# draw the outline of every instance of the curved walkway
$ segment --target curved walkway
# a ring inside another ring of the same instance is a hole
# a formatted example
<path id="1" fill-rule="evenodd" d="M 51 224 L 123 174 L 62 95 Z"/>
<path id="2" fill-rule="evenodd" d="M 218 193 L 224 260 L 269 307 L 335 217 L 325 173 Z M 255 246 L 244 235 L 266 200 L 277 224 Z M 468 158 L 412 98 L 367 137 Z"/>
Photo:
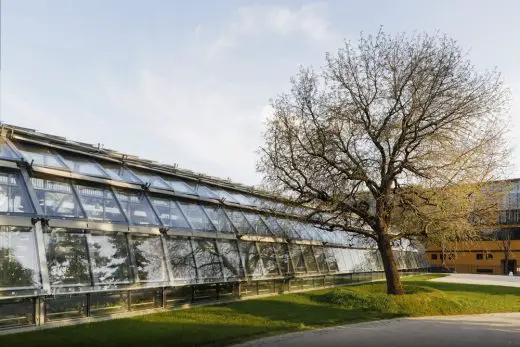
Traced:
<path id="1" fill-rule="evenodd" d="M 246 347 L 266 347 L 285 346 L 294 347 L 365 346 L 404 347 L 427 346 L 435 347 L 446 346 L 490 347 L 509 346 L 520 346 L 520 313 L 500 313 L 496 314 L 410 318 L 397 319 L 363 323 L 304 332 L 293 333 L 251 341 L 235 346 Z"/>

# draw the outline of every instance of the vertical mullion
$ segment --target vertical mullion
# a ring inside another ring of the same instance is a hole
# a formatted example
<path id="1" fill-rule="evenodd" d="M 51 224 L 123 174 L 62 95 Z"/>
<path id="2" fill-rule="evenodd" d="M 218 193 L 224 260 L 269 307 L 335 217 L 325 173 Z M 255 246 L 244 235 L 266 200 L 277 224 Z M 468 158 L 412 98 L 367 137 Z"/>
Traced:
<path id="1" fill-rule="evenodd" d="M 150 198 L 146 192 L 142 192 L 143 195 L 146 201 L 149 205 L 156 218 L 162 227 L 163 226 L 169 227 L 169 225 L 165 225 L 161 219 L 159 214 L 157 210 L 153 204 L 152 203 Z"/>
<path id="2" fill-rule="evenodd" d="M 42 284 L 43 294 L 50 294 L 51 291 L 49 274 L 47 261 L 46 257 L 45 244 L 43 233 L 43 229 L 40 220 L 34 224 L 32 229 L 35 236 L 39 267 Z"/>
<path id="3" fill-rule="evenodd" d="M 85 209 L 84 208 L 83 204 L 80 199 L 79 194 L 73 181 L 67 181 L 67 182 L 70 186 L 73 194 L 81 211 L 82 211 L 84 218 L 87 218 L 88 220 L 88 216 Z"/>
<path id="4" fill-rule="evenodd" d="M 172 286 L 173 284 L 173 270 L 170 261 L 170 259 L 166 244 L 165 235 L 160 235 L 159 237 L 160 239 L 163 256 L 163 260 L 165 263 L 166 269 L 167 271 L 168 281 Z"/>
<path id="5" fill-rule="evenodd" d="M 225 283 L 226 281 L 227 283 L 227 277 L 224 272 L 224 267 L 223 262 L 222 255 L 219 244 L 216 239 L 212 239 L 214 244 L 215 249 L 218 255 L 222 277 Z"/>
<path id="6" fill-rule="evenodd" d="M 88 265 L 89 272 L 91 284 L 91 286 L 94 286 L 95 282 L 94 281 L 94 274 L 92 268 L 92 259 L 94 259 L 94 254 L 93 256 L 91 245 L 93 241 L 92 239 L 92 235 L 90 233 L 86 233 L 85 236 L 85 241 L 87 249 Z"/>
<path id="7" fill-rule="evenodd" d="M 28 193 L 28 197 L 33 207 L 33 208 L 37 215 L 44 216 L 44 212 L 40 204 L 35 190 L 30 181 L 30 177 L 28 172 L 26 168 L 21 166 L 20 170 L 22 179 L 20 180 L 23 181 L 22 185 L 24 185 Z"/>
<path id="8" fill-rule="evenodd" d="M 209 215 L 205 209 L 203 204 L 199 204 L 202 210 L 204 215 L 205 215 L 207 219 L 213 227 L 215 231 L 217 234 L 220 233 L 220 232 L 212 220 L 209 216 Z"/>
<path id="9" fill-rule="evenodd" d="M 261 270 L 261 277 L 265 277 L 266 275 L 265 266 L 264 266 L 262 257 L 259 246 L 258 247 L 258 242 L 254 241 L 256 242 L 253 242 L 259 258 Z"/>
<path id="10" fill-rule="evenodd" d="M 121 203 L 115 192 L 111 186 L 109 186 L 106 190 L 111 194 L 115 200 L 117 205 L 126 221 L 128 224 L 133 225 L 133 224 L 127 213 L 123 208 Z M 104 207 L 104 218 L 105 216 L 106 200 L 108 199 L 104 198 L 103 209 Z"/>
<path id="11" fill-rule="evenodd" d="M 188 237 L 188 241 L 191 247 L 191 252 L 193 260 L 195 266 L 196 278 L 196 283 L 203 283 L 198 281 L 202 281 L 201 276 L 200 278 L 198 264 L 195 254 L 195 250 L 194 243 L 195 242 L 191 236 L 189 239 Z"/>
<path id="12" fill-rule="evenodd" d="M 125 233 L 127 239 L 127 243 L 129 252 L 130 262 L 130 266 L 132 274 L 133 282 L 134 284 L 139 282 L 139 278 L 138 274 L 134 245 L 133 240 L 130 234 L 131 233 Z"/>
<path id="13" fill-rule="evenodd" d="M 278 253 L 275 248 L 274 245 L 271 245 L 272 250 L 275 256 L 276 262 L 278 269 L 278 273 L 281 277 L 283 275 L 281 267 L 281 264 Z"/>
<path id="14" fill-rule="evenodd" d="M 220 208 L 225 216 L 229 222 L 232 228 L 233 230 L 234 228 L 234 233 L 236 234 L 238 233 L 238 229 L 237 228 L 234 224 L 232 220 L 229 216 L 225 208 L 221 205 L 220 204 Z"/>
<path id="15" fill-rule="evenodd" d="M 191 229 L 191 230 L 195 230 L 195 229 L 192 223 L 188 217 L 187 216 L 181 205 L 175 200 L 171 199 L 170 202 L 171 204 L 175 204 L 180 212 L 187 222 Z M 170 215 L 171 217 L 171 212 Z"/>
<path id="16" fill-rule="evenodd" d="M 303 246 L 302 245 L 298 245 L 300 250 L 301 258 L 303 259 L 303 263 L 306 270 L 305 269 L 305 273 L 309 273 L 309 269 L 306 258 L 305 258 Z M 310 245 L 306 245 L 304 246 L 308 246 Z"/>

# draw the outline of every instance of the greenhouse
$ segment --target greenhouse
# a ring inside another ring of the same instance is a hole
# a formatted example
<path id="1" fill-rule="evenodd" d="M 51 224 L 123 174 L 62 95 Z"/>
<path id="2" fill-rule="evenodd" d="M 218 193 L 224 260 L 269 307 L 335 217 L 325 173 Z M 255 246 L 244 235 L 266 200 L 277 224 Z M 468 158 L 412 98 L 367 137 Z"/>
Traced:
<path id="1" fill-rule="evenodd" d="M 224 300 L 235 300 L 245 296 L 275 294 L 384 278 L 380 256 L 370 245 L 347 232 L 329 232 L 301 221 L 302 209 L 279 204 L 272 195 L 254 188 L 105 149 L 28 129 L 2 124 L 0 141 L 0 329 L 56 324 L 66 321 L 85 321 L 97 317 L 115 316 L 133 311 L 148 312 Z M 427 268 L 423 253 L 410 247 L 395 249 L 399 267 L 404 274 Z"/>

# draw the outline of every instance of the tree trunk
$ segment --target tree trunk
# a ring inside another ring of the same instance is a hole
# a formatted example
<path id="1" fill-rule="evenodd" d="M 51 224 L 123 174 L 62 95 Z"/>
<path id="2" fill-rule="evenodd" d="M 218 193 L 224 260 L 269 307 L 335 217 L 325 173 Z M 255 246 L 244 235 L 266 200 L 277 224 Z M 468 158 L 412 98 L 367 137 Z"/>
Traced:
<path id="1" fill-rule="evenodd" d="M 385 233 L 379 235 L 378 248 L 381 255 L 384 268 L 387 286 L 387 294 L 399 295 L 404 293 L 398 270 L 389 238 Z"/>

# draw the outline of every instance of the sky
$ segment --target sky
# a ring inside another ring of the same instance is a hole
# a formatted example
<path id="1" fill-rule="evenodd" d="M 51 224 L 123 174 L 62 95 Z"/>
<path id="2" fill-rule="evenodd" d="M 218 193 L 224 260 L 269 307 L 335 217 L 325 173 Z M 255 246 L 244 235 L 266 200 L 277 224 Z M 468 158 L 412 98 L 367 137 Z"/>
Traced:
<path id="1" fill-rule="evenodd" d="M 335 52 L 345 40 L 357 40 L 360 33 L 376 33 L 381 26 L 388 33 L 438 31 L 456 39 L 479 71 L 497 68 L 513 94 L 510 109 L 510 142 L 514 149 L 510 177 L 520 177 L 520 113 L 520 1 L 463 1 L 269 1 L 90 0 L 1 0 L 1 90 L 0 117 L 3 122 L 106 147 L 143 158 L 251 185 L 258 185 L 262 179 L 255 169 L 266 118 L 270 113 L 269 100 L 289 89 L 289 81 L 301 65 L 318 68 L 324 64 L 325 52 Z"/>

